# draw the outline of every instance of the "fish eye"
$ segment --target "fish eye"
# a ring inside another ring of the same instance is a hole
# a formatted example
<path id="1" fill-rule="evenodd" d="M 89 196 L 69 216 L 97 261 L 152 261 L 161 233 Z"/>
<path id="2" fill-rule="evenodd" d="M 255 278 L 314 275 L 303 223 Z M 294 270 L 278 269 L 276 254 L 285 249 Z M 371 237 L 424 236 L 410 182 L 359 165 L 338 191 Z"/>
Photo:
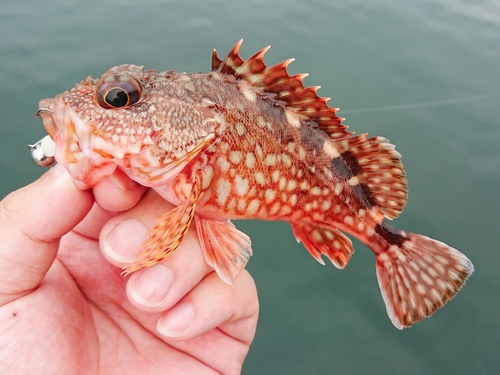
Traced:
<path id="1" fill-rule="evenodd" d="M 128 74 L 122 74 L 112 74 L 103 78 L 97 83 L 95 95 L 95 100 L 99 106 L 106 109 L 125 108 L 137 103 L 142 99 L 144 90 L 142 84 L 136 79 Z"/>

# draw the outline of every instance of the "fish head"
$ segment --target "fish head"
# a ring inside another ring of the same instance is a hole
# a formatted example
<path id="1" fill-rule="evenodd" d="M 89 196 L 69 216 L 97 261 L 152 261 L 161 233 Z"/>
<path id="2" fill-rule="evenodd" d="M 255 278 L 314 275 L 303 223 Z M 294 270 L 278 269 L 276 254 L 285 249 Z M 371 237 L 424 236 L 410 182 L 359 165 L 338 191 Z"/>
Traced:
<path id="1" fill-rule="evenodd" d="M 142 67 L 131 65 L 122 65 L 110 69 L 96 80 L 90 76 L 78 83 L 73 88 L 51 98 L 40 100 L 38 113 L 46 130 L 56 144 L 56 161 L 64 165 L 79 188 L 90 188 L 105 176 L 113 173 L 119 163 L 115 162 L 128 154 L 137 154 L 150 132 L 150 124 L 147 106 L 140 104 L 146 95 L 144 81 L 147 77 Z"/>
<path id="2" fill-rule="evenodd" d="M 194 154 L 198 152 L 211 135 L 206 120 L 194 117 L 188 126 L 175 118 L 178 114 L 179 100 L 174 100 L 171 92 L 183 92 L 177 86 L 187 79 L 182 79 L 177 82 L 172 78 L 173 72 L 156 73 L 155 71 L 145 71 L 142 66 L 130 65 L 121 65 L 110 69 L 96 80 L 90 76 L 77 84 L 71 89 L 52 98 L 40 100 L 38 113 L 47 132 L 56 144 L 55 160 L 64 165 L 78 187 L 84 189 L 92 187 L 104 177 L 111 174 L 118 167 L 133 179 L 146 186 L 154 186 L 164 183 L 180 172 Z M 207 114 L 208 109 L 197 113 L 203 116 Z M 198 126 L 196 119 L 207 126 Z M 186 118 L 185 109 L 182 113 Z"/>

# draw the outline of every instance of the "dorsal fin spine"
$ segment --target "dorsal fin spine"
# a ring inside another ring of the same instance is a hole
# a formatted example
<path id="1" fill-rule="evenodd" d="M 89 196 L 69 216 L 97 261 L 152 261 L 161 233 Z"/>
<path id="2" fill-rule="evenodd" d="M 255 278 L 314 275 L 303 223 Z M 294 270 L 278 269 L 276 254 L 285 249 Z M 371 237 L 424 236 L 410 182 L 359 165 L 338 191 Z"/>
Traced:
<path id="1" fill-rule="evenodd" d="M 242 60 L 238 54 L 243 40 L 239 40 L 222 62 L 214 52 L 212 60 L 213 68 L 219 72 L 231 75 L 238 79 L 244 80 L 256 87 L 263 89 L 263 93 L 276 94 L 276 99 L 284 102 L 286 106 L 307 117 L 312 121 L 317 123 L 317 127 L 333 139 L 348 137 L 353 133 L 346 130 L 348 126 L 341 124 L 343 119 L 336 116 L 337 109 L 328 108 L 327 102 L 330 98 L 321 98 L 316 94 L 320 86 L 304 87 L 303 80 L 308 74 L 302 73 L 290 76 L 287 71 L 288 66 L 296 59 L 290 58 L 268 68 L 264 62 L 264 56 L 270 47 L 268 46 L 260 50 L 246 61 Z"/>
<path id="2" fill-rule="evenodd" d="M 214 71 L 218 70 L 222 62 L 222 61 L 218 56 L 216 50 L 217 49 L 214 49 L 212 55 L 212 66 L 211 70 Z"/>

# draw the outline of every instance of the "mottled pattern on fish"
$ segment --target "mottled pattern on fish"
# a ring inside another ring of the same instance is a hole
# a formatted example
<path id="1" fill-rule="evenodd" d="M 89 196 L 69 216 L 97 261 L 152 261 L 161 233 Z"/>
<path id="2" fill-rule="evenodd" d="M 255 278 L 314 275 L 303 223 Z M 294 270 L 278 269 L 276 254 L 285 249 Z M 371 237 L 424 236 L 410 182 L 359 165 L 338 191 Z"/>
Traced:
<path id="1" fill-rule="evenodd" d="M 89 188 L 118 167 L 139 183 L 152 187 L 177 207 L 161 216 L 150 234 L 138 259 L 124 269 L 126 274 L 156 264 L 177 248 L 189 227 L 194 221 L 206 260 L 226 283 L 231 283 L 245 266 L 252 252 L 249 237 L 235 228 L 230 219 L 284 220 L 290 223 L 295 236 L 321 264 L 323 254 L 338 268 L 345 267 L 353 252 L 352 242 L 342 232 L 352 235 L 367 245 L 375 254 L 378 280 L 389 316 L 396 327 L 403 328 L 428 316 L 454 296 L 473 270 L 472 263 L 460 252 L 440 242 L 417 234 L 395 229 L 383 220 L 398 217 L 406 204 L 407 184 L 399 153 L 385 138 L 353 135 L 336 115 L 337 109 L 328 107 L 326 98 L 317 97 L 317 87 L 303 87 L 304 74 L 289 76 L 286 69 L 292 59 L 268 68 L 264 62 L 265 48 L 244 62 L 239 55 L 240 40 L 223 61 L 213 52 L 211 72 L 195 74 L 147 71 L 135 65 L 123 65 L 109 69 L 100 79 L 87 78 L 72 89 L 53 98 L 41 100 L 39 113 L 48 132 L 56 143 L 56 159 L 65 165 L 80 188 Z"/>

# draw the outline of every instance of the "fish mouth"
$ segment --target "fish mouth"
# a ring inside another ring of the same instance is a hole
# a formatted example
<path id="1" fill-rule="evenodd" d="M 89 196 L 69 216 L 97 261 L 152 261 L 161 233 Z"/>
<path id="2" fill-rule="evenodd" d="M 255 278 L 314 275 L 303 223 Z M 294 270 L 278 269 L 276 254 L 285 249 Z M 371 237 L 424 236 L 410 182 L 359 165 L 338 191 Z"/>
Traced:
<path id="1" fill-rule="evenodd" d="M 79 188 L 84 189 L 92 187 L 96 182 L 99 176 L 91 173 L 96 165 L 85 152 L 88 147 L 89 135 L 88 127 L 73 109 L 66 103 L 62 97 L 57 96 L 50 99 L 42 99 L 39 103 L 39 107 L 35 115 L 41 118 L 42 123 L 49 136 L 55 143 L 55 160 L 66 168 L 72 177 L 74 182 Z M 106 173 L 109 174 L 113 172 L 109 167 Z"/>
<path id="2" fill-rule="evenodd" d="M 39 103 L 39 107 L 34 117 L 40 117 L 43 125 L 48 134 L 56 144 L 56 161 L 68 164 L 76 163 L 82 158 L 82 150 L 79 138 L 85 134 L 81 131 L 77 134 L 75 123 L 78 123 L 80 129 L 84 129 L 83 122 L 71 108 L 62 98 L 57 96 L 51 99 L 42 99 Z"/>
<path id="3" fill-rule="evenodd" d="M 52 99 L 44 99 L 39 102 L 39 107 L 34 117 L 40 117 L 40 118 L 45 129 L 51 138 L 55 140 L 58 130 L 55 120 L 55 112 L 51 107 Z"/>

